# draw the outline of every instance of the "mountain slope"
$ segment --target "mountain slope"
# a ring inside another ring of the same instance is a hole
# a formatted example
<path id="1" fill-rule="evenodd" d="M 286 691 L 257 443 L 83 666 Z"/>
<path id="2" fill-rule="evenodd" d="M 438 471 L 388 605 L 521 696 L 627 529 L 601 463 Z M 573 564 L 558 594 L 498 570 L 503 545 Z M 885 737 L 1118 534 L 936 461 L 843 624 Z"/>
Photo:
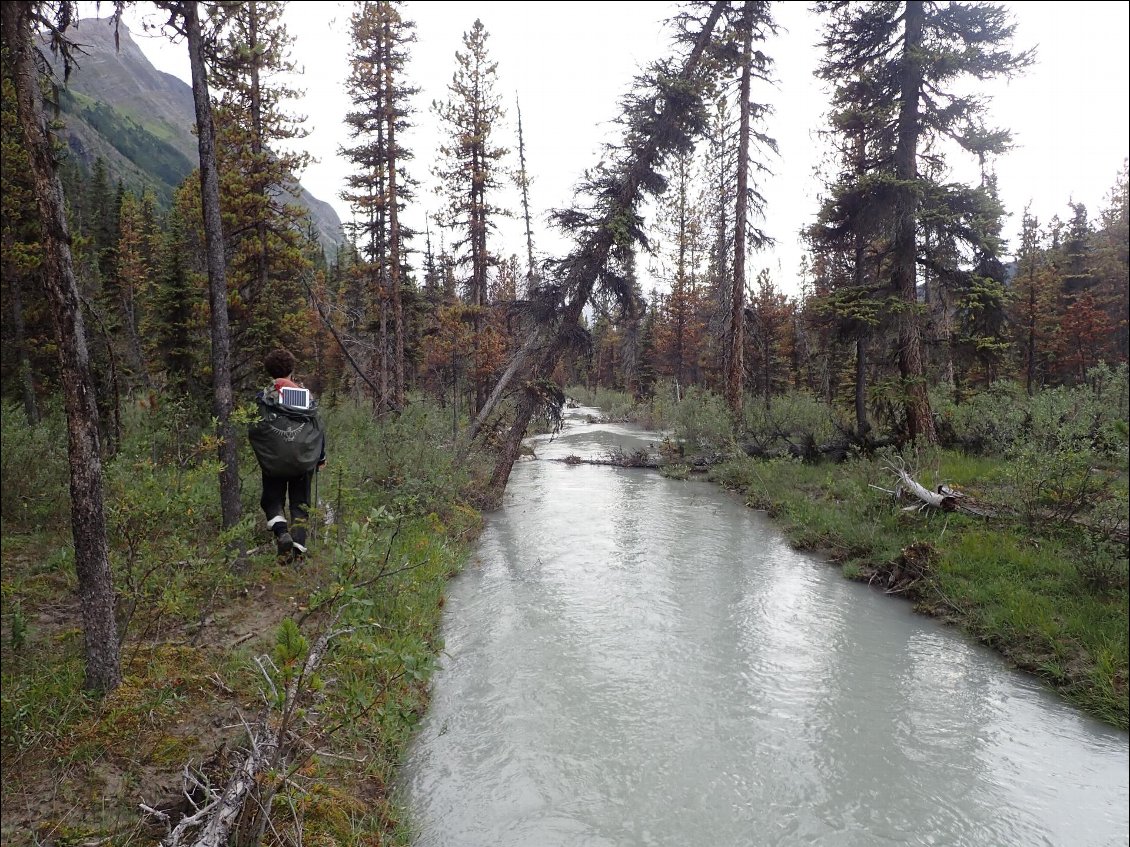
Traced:
<path id="1" fill-rule="evenodd" d="M 114 43 L 114 30 L 108 19 L 85 19 L 76 23 L 69 32 L 82 51 L 59 98 L 62 126 L 60 136 L 73 156 L 88 169 L 100 157 L 113 177 L 136 189 L 150 188 L 163 203 L 168 203 L 176 186 L 191 173 L 197 162 L 197 142 L 194 134 L 195 116 L 191 86 L 176 77 L 157 70 L 143 54 L 124 23 L 120 24 L 118 49 Z M 289 199 L 308 210 L 327 251 L 332 254 L 343 242 L 341 222 L 331 205 L 314 197 L 300 184 L 297 196 Z"/>

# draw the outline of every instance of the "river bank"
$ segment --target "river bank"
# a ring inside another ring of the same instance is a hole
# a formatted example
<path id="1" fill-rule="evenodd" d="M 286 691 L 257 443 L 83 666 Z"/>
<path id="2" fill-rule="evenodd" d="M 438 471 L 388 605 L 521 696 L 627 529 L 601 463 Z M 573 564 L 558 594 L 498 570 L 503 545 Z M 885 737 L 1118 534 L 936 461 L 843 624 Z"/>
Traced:
<path id="1" fill-rule="evenodd" d="M 458 466 L 444 447 L 449 417 L 421 403 L 395 420 L 375 422 L 368 407 L 345 406 L 327 411 L 330 462 L 321 474 L 317 532 L 303 562 L 280 562 L 261 522 L 258 469 L 248 451 L 242 456 L 244 522 L 231 534 L 216 534 L 215 470 L 205 433 L 194 442 L 193 426 L 157 413 L 127 417 L 122 450 L 107 463 L 107 509 L 123 639 L 121 687 L 100 700 L 82 692 L 82 634 L 65 501 L 65 442 L 55 418 L 29 428 L 18 410 L 4 408 L 4 456 L 2 762 L 3 843 L 12 845 L 153 844 L 168 832 L 160 814 L 193 813 L 185 798 L 185 774 L 222 786 L 249 734 L 262 721 L 277 729 L 282 716 L 277 698 L 323 635 L 334 633 L 322 666 L 302 681 L 286 736 L 291 749 L 258 783 L 272 811 L 269 844 L 409 844 L 410 831 L 391 789 L 400 760 L 428 704 L 428 680 L 442 646 L 439 629 L 447 580 L 461 568 L 482 524 L 473 500 L 478 479 L 486 478 L 475 457 Z M 247 552 L 236 560 L 228 550 L 234 537 Z"/>
<path id="2" fill-rule="evenodd" d="M 574 390 L 571 394 L 620 418 L 665 431 L 688 456 L 700 453 L 731 457 L 709 467 L 709 479 L 736 492 L 750 507 L 767 511 L 799 549 L 821 551 L 847 575 L 913 603 L 917 610 L 952 623 L 1040 679 L 1087 712 L 1123 730 L 1128 726 L 1128 597 L 1126 544 L 1103 533 L 1119 524 L 1125 532 L 1127 490 L 1125 400 L 1117 390 L 1099 397 L 1084 388 L 1074 394 L 1050 392 L 1027 408 L 1007 394 L 957 407 L 941 405 L 951 437 L 1005 451 L 1007 455 L 972 455 L 969 450 L 935 449 L 898 454 L 890 448 L 868 455 L 852 450 L 846 462 L 809 462 L 788 458 L 761 460 L 741 455 L 729 416 L 716 396 L 691 391 L 677 403 L 661 395 L 644 406 L 617 392 Z M 789 447 L 806 439 L 828 439 L 835 431 L 825 406 L 786 396 L 771 408 L 751 409 L 746 426 L 765 443 Z M 895 463 L 908 463 L 913 476 L 932 490 L 944 483 L 975 499 L 999 505 L 999 518 L 912 508 L 892 497 Z M 1062 505 L 1095 515 L 1096 528 L 1054 518 Z M 687 469 L 676 456 L 664 472 L 678 477 Z M 1097 435 L 1106 444 L 1102 453 L 1091 448 Z"/>
<path id="3" fill-rule="evenodd" d="M 1125 583 L 1101 577 L 1117 565 L 1109 548 L 1096 545 L 1085 532 L 954 514 L 904 511 L 905 505 L 871 487 L 893 488 L 891 474 L 882 462 L 859 459 L 840 465 L 809 465 L 790 461 L 760 462 L 745 458 L 732 460 L 712 470 L 709 478 L 739 493 L 749 507 L 766 510 L 799 549 L 821 551 L 850 578 L 867 582 L 913 603 L 916 610 L 951 622 L 979 641 L 994 648 L 1020 669 L 1031 672 L 1085 711 L 1123 730 L 1128 724 L 1127 671 L 1127 592 Z M 940 452 L 929 472 L 931 477 L 973 493 L 1003 471 L 999 463 Z"/>

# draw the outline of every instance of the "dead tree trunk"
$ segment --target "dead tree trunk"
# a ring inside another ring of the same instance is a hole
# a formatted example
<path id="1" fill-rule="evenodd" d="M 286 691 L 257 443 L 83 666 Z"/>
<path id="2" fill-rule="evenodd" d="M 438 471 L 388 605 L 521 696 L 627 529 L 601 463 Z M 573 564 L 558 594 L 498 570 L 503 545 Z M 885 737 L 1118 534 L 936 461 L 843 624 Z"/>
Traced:
<path id="1" fill-rule="evenodd" d="M 752 19 L 752 3 L 747 0 L 743 9 L 743 22 L 742 67 L 739 100 L 740 117 L 738 151 L 735 220 L 734 268 L 730 307 L 729 364 L 726 387 L 727 399 L 735 426 L 741 426 L 743 412 L 744 376 L 744 303 L 748 215 L 748 185 L 750 130 L 750 99 L 753 30 Z"/>

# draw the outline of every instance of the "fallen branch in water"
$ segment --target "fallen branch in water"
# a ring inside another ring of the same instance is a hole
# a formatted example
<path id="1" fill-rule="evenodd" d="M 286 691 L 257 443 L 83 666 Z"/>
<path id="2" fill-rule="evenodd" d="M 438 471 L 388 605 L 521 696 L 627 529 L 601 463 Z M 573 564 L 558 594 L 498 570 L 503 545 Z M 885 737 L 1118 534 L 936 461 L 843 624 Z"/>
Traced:
<path id="1" fill-rule="evenodd" d="M 644 468 L 657 469 L 662 466 L 661 462 L 653 457 L 644 449 L 631 454 L 627 454 L 620 450 L 609 451 L 607 458 L 583 458 L 575 455 L 571 455 L 560 458 L 554 458 L 549 460 L 571 465 L 587 465 L 608 466 L 624 468 Z"/>
<path id="2" fill-rule="evenodd" d="M 585 458 L 573 455 L 548 460 L 571 465 L 584 465 L 607 466 L 625 468 L 643 468 L 657 470 L 670 467 L 682 466 L 691 470 L 705 470 L 726 460 L 727 456 L 720 454 L 669 458 L 656 456 L 644 448 L 627 454 L 622 448 L 616 448 L 608 452 L 605 458 Z"/>

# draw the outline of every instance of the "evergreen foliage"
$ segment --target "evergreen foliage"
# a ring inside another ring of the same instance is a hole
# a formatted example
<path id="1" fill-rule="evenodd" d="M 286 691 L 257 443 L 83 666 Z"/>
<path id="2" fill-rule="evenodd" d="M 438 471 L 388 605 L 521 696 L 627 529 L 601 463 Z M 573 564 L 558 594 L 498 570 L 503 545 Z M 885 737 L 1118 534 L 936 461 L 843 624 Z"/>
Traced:
<path id="1" fill-rule="evenodd" d="M 404 165 L 413 155 L 397 138 L 410 126 L 410 100 L 417 90 L 405 82 L 410 46 L 415 40 L 414 23 L 403 17 L 400 3 L 383 1 L 359 3 L 350 19 L 353 39 L 348 86 L 355 108 L 344 117 L 354 145 L 342 148 L 342 153 L 356 168 L 347 179 L 348 190 L 341 195 L 357 212 L 350 229 L 364 261 L 355 264 L 352 271 L 353 284 L 349 296 L 352 313 L 362 322 L 375 352 L 368 356 L 371 387 L 378 387 L 373 406 L 381 414 L 405 405 L 406 376 L 405 371 L 406 346 L 415 346 L 415 340 L 409 341 L 404 307 L 407 271 L 405 244 L 413 234 L 400 224 L 400 212 L 412 197 L 413 182 Z M 355 347 L 365 346 L 357 339 Z"/>

